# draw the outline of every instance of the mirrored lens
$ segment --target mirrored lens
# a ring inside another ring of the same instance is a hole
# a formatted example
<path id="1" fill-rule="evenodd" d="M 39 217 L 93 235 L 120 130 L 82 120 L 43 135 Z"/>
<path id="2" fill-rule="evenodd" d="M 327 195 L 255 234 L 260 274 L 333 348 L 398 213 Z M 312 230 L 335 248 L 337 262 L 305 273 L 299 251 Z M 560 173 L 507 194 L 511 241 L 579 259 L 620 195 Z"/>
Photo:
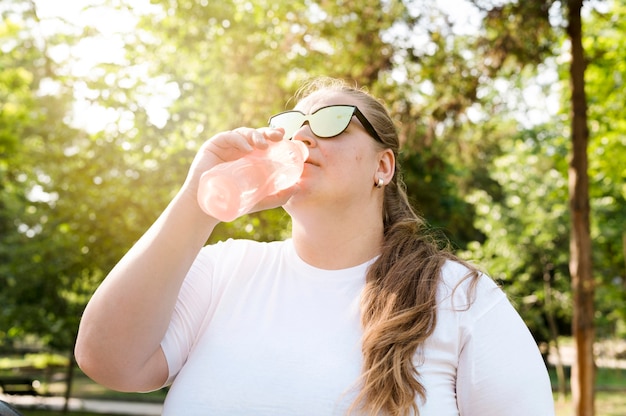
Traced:
<path id="1" fill-rule="evenodd" d="M 297 130 L 301 127 L 305 120 L 305 115 L 298 111 L 289 111 L 282 113 L 278 114 L 270 118 L 269 125 L 272 128 L 283 128 L 285 131 L 284 139 L 291 139 Z"/>
<path id="2" fill-rule="evenodd" d="M 334 106 L 330 107 L 325 107 L 320 109 L 310 116 L 310 123 L 313 133 L 319 137 L 328 138 L 336 136 L 342 133 L 348 126 L 354 112 L 354 107 L 348 106 Z"/>
<path id="3" fill-rule="evenodd" d="M 355 111 L 355 107 L 347 105 L 335 105 L 333 106 L 323 107 L 319 109 L 311 115 L 305 115 L 298 111 L 289 111 L 278 114 L 270 118 L 269 123 L 270 127 L 275 128 L 282 127 L 285 131 L 285 139 L 291 139 L 297 130 L 307 121 L 313 133 L 320 138 L 329 138 L 334 137 L 342 133 L 348 126 Z"/>

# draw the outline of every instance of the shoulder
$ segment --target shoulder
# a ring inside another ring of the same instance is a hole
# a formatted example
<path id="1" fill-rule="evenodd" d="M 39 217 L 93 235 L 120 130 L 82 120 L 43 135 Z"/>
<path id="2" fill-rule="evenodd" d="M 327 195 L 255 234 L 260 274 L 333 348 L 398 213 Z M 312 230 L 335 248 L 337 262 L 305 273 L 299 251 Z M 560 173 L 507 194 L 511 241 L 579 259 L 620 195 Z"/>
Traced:
<path id="1" fill-rule="evenodd" d="M 439 308 L 450 309 L 460 312 L 465 311 L 476 318 L 485 313 L 507 297 L 504 293 L 491 277 L 477 269 L 462 263 L 458 261 L 448 260 L 443 266 L 441 270 L 441 282 L 438 294 Z"/>

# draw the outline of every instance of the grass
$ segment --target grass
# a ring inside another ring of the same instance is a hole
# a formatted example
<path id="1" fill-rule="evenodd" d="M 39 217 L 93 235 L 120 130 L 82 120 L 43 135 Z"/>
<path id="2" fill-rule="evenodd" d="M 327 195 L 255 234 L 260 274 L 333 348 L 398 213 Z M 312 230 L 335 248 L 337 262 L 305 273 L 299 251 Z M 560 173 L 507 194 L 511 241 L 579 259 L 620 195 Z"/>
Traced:
<path id="1" fill-rule="evenodd" d="M 87 399 L 112 400 L 150 402 L 162 402 L 165 398 L 167 390 L 163 389 L 157 391 L 146 393 L 128 393 L 120 392 L 108 389 L 92 381 L 81 371 L 77 369 L 75 373 L 71 396 L 76 398 Z M 65 383 L 61 382 L 49 384 L 49 392 L 54 395 L 63 396 L 65 389 Z"/>
<path id="2" fill-rule="evenodd" d="M 596 394 L 595 403 L 595 416 L 622 416 L 626 415 L 626 396 L 624 392 L 608 391 L 601 391 Z M 573 416 L 573 407 L 570 395 L 563 400 L 559 400 L 555 397 L 555 404 L 556 416 Z"/>
<path id="3" fill-rule="evenodd" d="M 626 369 L 620 369 L 598 368 L 596 375 L 596 386 L 597 390 L 595 400 L 595 407 L 596 411 L 595 416 L 626 416 Z M 565 397 L 560 399 L 555 392 L 555 404 L 556 416 L 573 416 L 573 405 L 569 394 Z M 552 383 L 554 389 L 556 389 L 557 383 L 556 373 L 554 368 L 550 368 L 549 372 Z M 569 374 L 569 368 L 566 368 L 566 373 Z"/>
<path id="4" fill-rule="evenodd" d="M 626 391 L 626 369 L 614 368 L 598 368 L 596 374 L 596 388 L 601 391 L 619 389 Z M 549 373 L 552 385 L 556 387 L 558 382 L 556 376 L 556 372 L 554 368 L 550 368 Z M 570 372 L 569 367 L 565 367 L 565 372 L 568 377 Z"/>

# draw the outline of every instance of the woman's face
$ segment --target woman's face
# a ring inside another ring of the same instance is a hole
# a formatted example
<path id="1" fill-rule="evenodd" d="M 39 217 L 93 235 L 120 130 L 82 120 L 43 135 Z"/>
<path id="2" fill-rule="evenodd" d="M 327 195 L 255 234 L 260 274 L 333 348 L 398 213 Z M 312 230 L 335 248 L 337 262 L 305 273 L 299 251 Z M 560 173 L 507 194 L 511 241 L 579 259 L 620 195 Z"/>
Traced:
<path id="1" fill-rule="evenodd" d="M 370 200 L 376 192 L 374 185 L 376 180 L 382 150 L 375 140 L 365 130 L 356 117 L 352 117 L 350 124 L 344 132 L 334 138 L 320 138 L 314 135 L 307 122 L 296 132 L 293 139 L 300 140 L 306 144 L 309 150 L 309 157 L 306 162 L 302 176 L 299 182 L 300 190 L 285 204 L 285 209 L 291 213 L 300 205 L 311 208 L 317 204 L 335 209 L 358 209 Z M 365 107 L 355 98 L 337 91 L 318 91 L 297 104 L 295 109 L 309 115 L 324 106 L 342 104 L 355 105 L 363 111 Z"/>

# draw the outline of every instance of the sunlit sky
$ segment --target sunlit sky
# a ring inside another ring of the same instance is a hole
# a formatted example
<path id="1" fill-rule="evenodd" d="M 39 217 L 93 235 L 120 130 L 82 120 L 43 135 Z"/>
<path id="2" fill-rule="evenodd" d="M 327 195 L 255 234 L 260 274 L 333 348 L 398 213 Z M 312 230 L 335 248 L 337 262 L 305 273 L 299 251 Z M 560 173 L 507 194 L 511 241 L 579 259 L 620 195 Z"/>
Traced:
<path id="1" fill-rule="evenodd" d="M 104 5 L 97 7 L 86 7 L 92 4 L 97 5 L 104 2 L 101 1 L 51 0 L 35 0 L 39 16 L 41 20 L 41 30 L 46 34 L 62 31 L 76 31 L 85 26 L 92 26 L 100 32 L 101 37 L 85 39 L 70 53 L 80 57 L 80 61 L 71 71 L 77 75 L 86 74 L 95 64 L 105 61 L 121 61 L 123 57 L 123 45 L 120 34 L 132 31 L 137 22 L 137 18 L 130 13 L 114 9 Z M 136 4 L 143 4 L 144 9 L 149 10 L 149 0 L 136 0 Z M 61 48 L 53 52 L 60 54 L 67 54 L 71 52 Z M 51 18 L 60 17 L 68 23 L 64 24 L 59 20 Z"/>
<path id="2" fill-rule="evenodd" d="M 128 11 L 116 10 L 108 5 L 108 0 L 34 0 L 41 20 L 41 30 L 43 35 L 61 31 L 78 31 L 81 27 L 88 26 L 94 27 L 102 35 L 83 39 L 76 47 L 60 46 L 50 51 L 53 58 L 59 60 L 72 57 L 75 63 L 71 68 L 72 75 L 86 78 L 96 65 L 104 62 L 124 64 L 123 34 L 133 32 L 138 18 Z M 118 114 L 115 110 L 103 108 L 90 102 L 91 92 L 79 83 L 75 89 L 74 126 L 92 133 L 108 128 L 132 128 L 132 114 Z M 518 116 L 519 121 L 527 126 L 545 121 L 559 109 L 558 92 L 553 90 L 547 97 L 541 90 L 540 85 L 531 85 L 522 93 L 522 99 L 527 103 L 532 103 L 532 110 Z M 158 127 L 164 126 L 169 117 L 167 108 L 179 93 L 176 87 L 162 80 L 153 80 L 151 91 L 158 92 L 141 103 L 146 109 L 152 123 Z M 480 14 L 467 0 L 437 0 L 437 7 L 447 13 L 455 24 L 453 31 L 460 35 L 474 33 L 480 22 Z M 149 0 L 133 0 L 132 4 L 136 11 L 154 12 L 157 6 L 151 5 Z M 548 85 L 557 83 L 557 76 L 553 70 L 547 68 L 539 82 Z M 507 93 L 508 85 L 503 81 L 498 84 L 503 94 Z M 53 92 L 55 85 L 42 86 Z M 512 102 L 513 111 L 517 104 Z"/>
<path id="3" fill-rule="evenodd" d="M 100 35 L 82 39 L 76 46 L 72 47 L 60 45 L 49 51 L 52 58 L 61 61 L 71 57 L 73 64 L 69 69 L 74 76 L 88 78 L 98 64 L 105 63 L 125 64 L 123 35 L 134 32 L 138 17 L 128 11 L 115 9 L 105 0 L 78 1 L 74 0 L 34 0 L 41 20 L 40 26 L 44 36 L 57 32 L 77 32 L 87 26 L 95 28 Z M 120 114 L 112 109 L 107 109 L 92 103 L 93 94 L 83 82 L 75 85 L 75 97 L 73 126 L 94 133 L 109 128 L 125 130 L 133 126 L 133 114 Z M 167 108 L 177 96 L 177 91 L 173 91 L 170 85 L 155 78 L 154 83 L 154 95 L 147 97 L 141 104 L 146 108 L 151 122 L 158 127 L 165 125 L 169 116 Z M 150 13 L 156 8 L 147 0 L 133 0 L 132 5 L 139 11 Z M 134 67 L 136 78 L 145 78 L 141 67 Z M 54 85 L 45 85 L 43 87 L 54 91 Z"/>

